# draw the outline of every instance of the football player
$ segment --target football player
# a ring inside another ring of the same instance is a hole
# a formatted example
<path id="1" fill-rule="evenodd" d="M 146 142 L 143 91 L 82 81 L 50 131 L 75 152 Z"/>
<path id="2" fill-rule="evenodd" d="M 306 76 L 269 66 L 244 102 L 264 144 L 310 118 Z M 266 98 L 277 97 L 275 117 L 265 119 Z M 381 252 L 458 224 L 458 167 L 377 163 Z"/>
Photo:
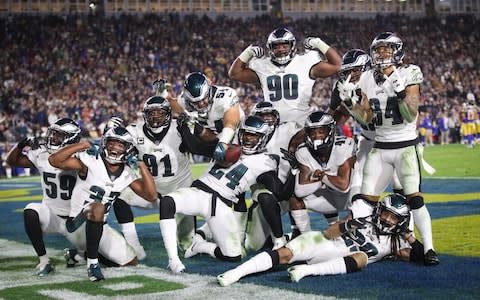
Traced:
<path id="1" fill-rule="evenodd" d="M 172 122 L 172 113 L 169 101 L 161 96 L 152 96 L 146 100 L 142 112 L 144 121 L 126 126 L 133 138 L 135 146 L 139 152 L 139 156 L 147 166 L 154 179 L 158 195 L 165 195 L 183 187 L 189 187 L 193 180 L 189 155 L 180 151 L 181 138 L 177 130 L 177 124 Z M 139 260 L 145 258 L 145 252 L 138 239 L 133 218 L 133 214 L 129 206 L 133 206 L 148 209 L 159 209 L 159 198 L 154 202 L 148 202 L 128 188 L 123 191 L 118 200 L 114 204 L 114 210 L 120 225 L 122 232 L 131 246 L 135 249 Z M 190 245 L 193 237 L 194 223 L 194 217 L 184 217 L 178 213 L 177 218 L 179 247 L 184 250 Z"/>
<path id="2" fill-rule="evenodd" d="M 62 170 L 52 166 L 48 161 L 49 155 L 68 145 L 78 143 L 80 139 L 80 129 L 77 123 L 68 118 L 61 118 L 49 127 L 47 133 L 46 142 L 39 138 L 25 138 L 16 145 L 7 156 L 7 163 L 11 166 L 27 168 L 37 168 L 40 174 L 43 197 L 41 203 L 29 203 L 23 211 L 25 230 L 39 259 L 39 263 L 36 267 L 36 275 L 42 277 L 54 271 L 54 266 L 50 261 L 44 244 L 43 233 L 58 233 L 64 235 L 72 244 L 81 247 L 66 229 L 66 219 L 69 215 L 72 193 L 77 180 L 77 172 L 70 170 Z M 26 155 L 22 152 L 26 146 L 30 148 Z"/>
<path id="3" fill-rule="evenodd" d="M 103 136 L 99 150 L 86 141 L 64 147 L 49 157 L 49 161 L 51 165 L 64 170 L 74 170 L 78 172 L 77 181 L 73 193 L 71 208 L 67 222 L 67 230 L 75 234 L 78 239 L 86 239 L 87 263 L 88 278 L 92 281 L 99 281 L 104 279 L 98 260 L 99 251 L 107 259 L 118 265 L 134 265 L 138 263 L 134 250 L 129 246 L 124 238 L 104 223 L 112 204 L 126 187 L 130 187 L 137 194 L 148 201 L 154 201 L 158 198 L 153 178 L 144 162 L 139 160 L 134 146 L 132 137 L 124 127 L 115 127 L 108 130 Z M 136 176 L 135 172 L 140 172 L 140 179 Z"/>
<path id="4" fill-rule="evenodd" d="M 283 191 L 283 184 L 276 175 L 278 162 L 276 158 L 266 153 L 266 144 L 270 129 L 269 125 L 259 118 L 251 115 L 242 124 L 238 136 L 242 150 L 242 154 L 237 162 L 223 163 L 215 162 L 211 164 L 209 168 L 199 179 L 194 181 L 190 188 L 182 188 L 161 198 L 160 203 L 160 228 L 164 243 L 169 259 L 168 268 L 175 273 L 183 272 L 185 268 L 178 256 L 176 244 L 176 235 L 177 227 L 174 217 L 176 213 L 202 216 L 206 221 L 212 233 L 213 242 L 206 241 L 202 235 L 197 233 L 194 237 L 192 245 L 185 253 L 185 259 L 200 253 L 206 253 L 213 257 L 229 261 L 239 261 L 241 257 L 241 242 L 239 233 L 241 229 L 233 216 L 232 204 L 238 201 L 238 196 L 243 193 L 254 184 L 262 184 L 271 191 L 277 198 Z"/>
<path id="5" fill-rule="evenodd" d="M 295 154 L 299 165 L 299 173 L 296 178 L 295 189 L 296 198 L 292 198 L 290 202 L 291 213 L 300 232 L 303 233 L 311 230 L 309 217 L 307 211 L 309 209 L 325 214 L 330 225 L 338 220 L 338 212 L 344 210 L 349 206 L 352 169 L 355 163 L 355 154 L 356 148 L 353 139 L 335 134 L 335 122 L 330 114 L 318 111 L 310 114 L 305 123 L 305 143 L 299 146 Z"/>
<path id="6" fill-rule="evenodd" d="M 276 155 L 279 159 L 278 174 L 279 179 L 284 183 L 287 192 L 279 199 L 275 198 L 270 191 L 259 185 L 252 189 L 252 195 L 253 205 L 249 208 L 247 229 L 245 243 L 245 249 L 257 251 L 271 239 L 273 243 L 272 249 L 277 249 L 285 245 L 287 241 L 283 232 L 281 216 L 285 213 L 289 211 L 289 204 L 288 200 L 293 193 L 294 179 L 289 162 L 282 158 L 282 153 L 280 149 L 286 149 L 292 136 L 300 129 L 295 123 L 291 122 L 284 123 L 280 121 L 280 115 L 270 102 L 258 102 L 252 110 L 251 114 L 260 118 L 270 126 L 271 132 L 268 139 L 266 148 L 268 153 L 272 155 Z"/>
<path id="7" fill-rule="evenodd" d="M 419 230 L 422 241 L 425 246 L 425 265 L 435 265 L 439 263 L 439 259 L 433 248 L 431 221 L 430 215 L 424 203 L 424 199 L 420 191 L 420 160 L 425 167 L 421 153 L 417 146 L 419 142 L 416 127 L 420 97 L 420 85 L 423 80 L 423 75 L 419 66 L 403 64 L 404 53 L 402 40 L 395 34 L 391 32 L 384 32 L 375 37 L 370 48 L 373 68 L 362 74 L 359 83 L 362 95 L 358 103 L 354 103 L 356 99 L 351 85 L 346 85 L 339 87 L 340 98 L 352 100 L 351 114 L 362 124 L 367 125 L 374 117 L 375 133 L 375 143 L 373 148 L 367 156 L 364 168 L 361 189 L 362 197 L 370 201 L 379 201 L 380 196 L 392 179 L 392 174 L 396 172 L 409 204 L 412 210 L 414 222 Z"/>
<path id="8" fill-rule="evenodd" d="M 398 194 L 390 194 L 385 197 L 384 201 L 378 203 L 373 212 L 366 216 L 362 213 L 356 214 L 355 210 L 356 202 L 352 207 L 352 213 L 347 220 L 334 224 L 324 232 L 312 231 L 301 235 L 276 251 L 268 251 L 262 252 L 239 266 L 216 277 L 220 286 L 227 286 L 250 274 L 266 271 L 280 264 L 289 264 L 305 260 L 307 264 L 295 265 L 287 269 L 292 282 L 297 282 L 305 276 L 316 275 L 329 275 L 350 273 L 362 270 L 367 264 L 377 262 L 388 256 L 392 256 L 400 260 L 416 262 L 423 262 L 423 245 L 414 238 L 409 226 L 410 213 L 404 197 Z M 364 206 L 370 206 L 362 200 L 357 200 L 362 212 Z"/>
<path id="9" fill-rule="evenodd" d="M 318 37 L 310 37 L 304 40 L 304 46 L 307 51 L 303 54 L 297 54 L 296 39 L 292 32 L 285 28 L 278 28 L 269 34 L 266 45 L 268 52 L 268 56 L 264 56 L 264 48 L 257 46 L 248 46 L 231 65 L 229 72 L 230 79 L 263 87 L 264 101 L 271 102 L 280 114 L 281 122 L 296 122 L 302 127 L 310 111 L 309 106 L 312 93 L 312 89 L 316 79 L 329 77 L 337 73 L 340 67 L 341 59 L 337 52 Z M 326 61 L 321 61 L 320 53 L 326 57 Z"/>

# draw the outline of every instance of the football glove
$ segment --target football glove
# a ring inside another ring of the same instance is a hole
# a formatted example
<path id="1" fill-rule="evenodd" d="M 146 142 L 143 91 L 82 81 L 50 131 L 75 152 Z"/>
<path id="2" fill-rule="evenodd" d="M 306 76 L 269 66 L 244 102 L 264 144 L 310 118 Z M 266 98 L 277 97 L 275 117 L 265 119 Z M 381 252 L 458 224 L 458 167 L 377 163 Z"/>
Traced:
<path id="1" fill-rule="evenodd" d="M 304 48 L 308 50 L 318 50 L 324 54 L 327 52 L 330 47 L 329 45 L 324 42 L 324 41 L 317 37 L 307 37 L 304 41 Z"/>
<path id="2" fill-rule="evenodd" d="M 256 57 L 254 58 L 259 58 L 264 56 L 265 52 L 263 48 L 258 46 L 249 45 L 239 56 L 239 58 L 242 62 L 247 63 L 251 58 Z"/>
<path id="3" fill-rule="evenodd" d="M 22 149 L 26 147 L 27 146 L 31 148 L 33 150 L 37 149 L 41 146 L 40 145 L 44 144 L 44 143 L 43 139 L 34 137 L 26 137 L 20 141 L 17 146 L 18 146 L 19 149 Z"/>
<path id="4" fill-rule="evenodd" d="M 405 82 L 404 78 L 402 78 L 395 66 L 393 66 L 393 70 L 395 70 L 388 76 L 384 75 L 386 82 L 383 86 L 386 91 L 387 95 L 393 96 L 394 95 L 401 99 L 405 98 L 406 93 L 405 90 Z"/>
<path id="5" fill-rule="evenodd" d="M 282 158 L 286 160 L 290 165 L 292 169 L 298 169 L 299 165 L 294 152 L 290 152 L 287 150 L 283 148 L 280 148 L 280 150 L 283 155 L 283 157 Z"/>
<path id="6" fill-rule="evenodd" d="M 213 154 L 213 158 L 218 161 L 224 161 L 225 159 L 225 153 L 226 151 L 225 144 L 219 142 L 216 147 Z"/>
<path id="7" fill-rule="evenodd" d="M 190 117 L 187 113 L 183 112 L 182 112 L 178 115 L 177 120 L 177 127 L 180 128 L 184 126 L 187 126 L 190 121 Z"/>
<path id="8" fill-rule="evenodd" d="M 357 85 L 351 82 L 350 81 L 350 74 L 345 81 L 339 81 L 337 84 L 337 91 L 338 89 L 340 99 L 346 104 L 349 109 L 359 102 L 359 98 L 357 94 L 356 95 Z"/>
<path id="9" fill-rule="evenodd" d="M 98 154 L 98 149 L 99 149 L 98 145 L 94 144 L 95 143 L 90 142 L 90 148 L 86 150 L 86 153 L 93 156 L 97 156 Z"/>
<path id="10" fill-rule="evenodd" d="M 358 229 L 365 228 L 368 222 L 365 217 L 362 218 L 352 219 L 340 224 L 339 223 L 340 228 L 340 232 L 343 234 L 347 232 L 349 232 L 353 233 Z"/>
<path id="11" fill-rule="evenodd" d="M 127 156 L 126 159 L 126 164 L 132 169 L 136 169 L 138 168 L 138 164 L 141 160 L 139 157 L 139 153 L 137 149 L 135 148 L 133 148 Z"/>

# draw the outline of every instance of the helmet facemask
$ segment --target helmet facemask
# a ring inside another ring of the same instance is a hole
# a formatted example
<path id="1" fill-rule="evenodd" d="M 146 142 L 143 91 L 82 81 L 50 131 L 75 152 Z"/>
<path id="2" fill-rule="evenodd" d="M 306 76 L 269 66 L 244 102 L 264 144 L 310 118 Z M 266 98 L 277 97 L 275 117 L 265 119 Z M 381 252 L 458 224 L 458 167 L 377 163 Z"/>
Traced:
<path id="1" fill-rule="evenodd" d="M 376 208 L 374 213 L 373 222 L 376 226 L 380 234 L 399 234 L 402 228 L 409 225 L 410 217 L 410 211 L 405 199 L 402 195 L 397 194 L 393 194 L 385 197 L 383 201 L 379 202 Z"/>
<path id="2" fill-rule="evenodd" d="M 287 64 L 292 60 L 296 53 L 296 39 L 294 35 L 287 29 L 282 28 L 274 30 L 269 36 L 266 45 L 270 56 L 272 61 L 281 65 Z"/>
<path id="3" fill-rule="evenodd" d="M 370 47 L 372 62 L 373 66 L 378 69 L 384 69 L 390 66 L 395 65 L 402 63 L 404 57 L 403 48 L 403 42 L 394 33 L 387 32 L 379 35 L 375 38 Z"/>
<path id="4" fill-rule="evenodd" d="M 162 97 L 158 96 L 154 96 L 146 100 L 143 110 L 143 116 L 147 129 L 153 133 L 157 134 L 163 131 L 164 129 L 169 127 L 171 119 L 171 109 L 170 105 L 168 101 Z"/>
<path id="5" fill-rule="evenodd" d="M 335 122 L 332 116 L 328 114 L 319 111 L 311 114 L 307 119 L 304 126 L 305 134 L 305 142 L 309 150 L 318 155 L 322 153 L 322 152 L 331 148 L 334 142 L 335 136 Z"/>
<path id="6" fill-rule="evenodd" d="M 78 125 L 72 120 L 67 118 L 63 118 L 58 120 L 48 128 L 47 132 L 46 141 L 46 145 L 48 153 L 53 153 L 57 151 L 66 145 L 71 144 L 78 143 L 80 140 L 80 133 L 81 131 Z"/>
<path id="7" fill-rule="evenodd" d="M 266 146 L 270 132 L 270 126 L 260 118 L 255 116 L 249 116 L 242 125 L 238 133 L 238 139 L 240 144 L 242 148 L 242 152 L 248 155 L 252 154 L 259 153 L 266 151 Z"/>
<path id="8" fill-rule="evenodd" d="M 107 131 L 107 133 L 103 136 L 100 148 L 100 152 L 103 158 L 109 163 L 113 165 L 121 164 L 126 162 L 128 157 L 135 149 L 132 136 L 127 132 L 125 128 L 117 127 L 118 128 L 113 128 Z"/>
<path id="9" fill-rule="evenodd" d="M 279 125 L 280 121 L 280 117 L 279 113 L 273 106 L 270 102 L 259 102 L 253 109 L 251 113 L 251 114 L 260 118 L 270 126 L 271 133 L 273 134 L 275 128 Z"/>

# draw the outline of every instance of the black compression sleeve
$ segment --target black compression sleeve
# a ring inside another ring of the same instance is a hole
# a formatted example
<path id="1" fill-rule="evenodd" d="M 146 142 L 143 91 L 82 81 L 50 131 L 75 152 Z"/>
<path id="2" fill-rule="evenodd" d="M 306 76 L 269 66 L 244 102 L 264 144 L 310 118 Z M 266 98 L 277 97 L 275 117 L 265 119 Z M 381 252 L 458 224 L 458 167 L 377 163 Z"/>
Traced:
<path id="1" fill-rule="evenodd" d="M 276 172 L 273 171 L 269 171 L 258 176 L 257 178 L 257 182 L 263 184 L 267 189 L 273 193 L 276 198 L 280 201 L 285 200 L 287 200 L 288 198 L 285 199 L 284 190 L 284 185 L 281 180 L 277 177 Z"/>
<path id="2" fill-rule="evenodd" d="M 208 157 L 212 157 L 216 146 L 218 142 L 218 138 L 212 141 L 205 141 L 198 137 L 192 134 L 188 126 L 183 126 L 178 128 L 182 139 L 182 143 L 188 152 L 194 154 L 203 155 Z"/>

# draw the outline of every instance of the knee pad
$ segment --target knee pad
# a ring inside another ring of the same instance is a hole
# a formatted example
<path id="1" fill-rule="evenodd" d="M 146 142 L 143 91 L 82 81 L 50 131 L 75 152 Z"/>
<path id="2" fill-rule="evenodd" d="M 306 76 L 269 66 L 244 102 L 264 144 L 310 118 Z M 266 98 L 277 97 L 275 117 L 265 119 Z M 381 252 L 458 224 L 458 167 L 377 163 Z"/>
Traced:
<path id="1" fill-rule="evenodd" d="M 229 262 L 237 262 L 241 261 L 241 255 L 235 256 L 234 257 L 230 256 L 226 256 L 224 255 L 219 247 L 216 247 L 214 251 L 214 254 L 216 258 Z"/>
<path id="2" fill-rule="evenodd" d="M 166 196 L 161 198 L 159 207 L 160 213 L 159 211 L 160 218 L 161 220 L 166 219 L 170 219 L 174 218 L 176 210 L 176 206 L 173 198 L 169 196 Z"/>
<path id="3" fill-rule="evenodd" d="M 417 195 L 408 199 L 408 204 L 412 210 L 422 208 L 420 207 L 424 206 L 424 200 L 423 196 Z"/>

